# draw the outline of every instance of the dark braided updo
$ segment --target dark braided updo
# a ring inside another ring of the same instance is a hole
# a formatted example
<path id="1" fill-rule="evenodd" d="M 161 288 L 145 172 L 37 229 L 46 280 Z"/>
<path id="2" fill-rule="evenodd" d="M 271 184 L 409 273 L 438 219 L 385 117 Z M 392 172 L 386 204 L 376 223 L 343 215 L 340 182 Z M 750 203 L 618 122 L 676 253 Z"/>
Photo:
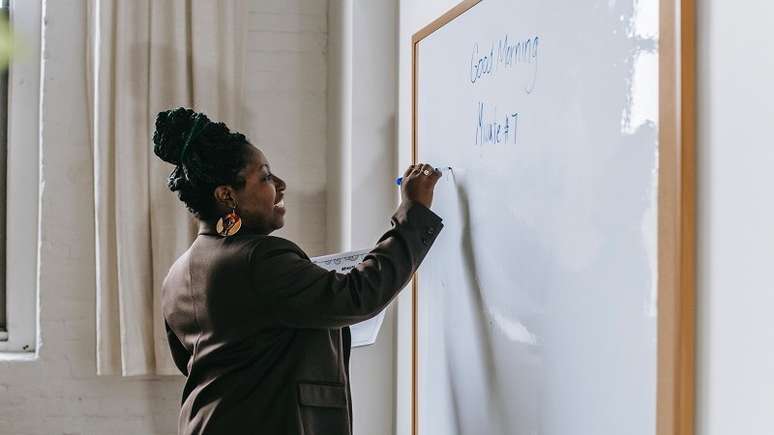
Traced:
<path id="1" fill-rule="evenodd" d="M 249 142 L 243 134 L 232 132 L 223 122 L 213 123 L 203 114 L 181 107 L 158 113 L 153 137 L 154 153 L 161 159 L 176 166 L 169 176 L 168 186 L 172 192 L 177 191 L 180 199 L 197 218 L 207 220 L 215 218 L 218 214 L 213 194 L 215 187 L 228 184 L 238 190 L 245 186 L 245 177 L 240 173 L 247 163 Z"/>

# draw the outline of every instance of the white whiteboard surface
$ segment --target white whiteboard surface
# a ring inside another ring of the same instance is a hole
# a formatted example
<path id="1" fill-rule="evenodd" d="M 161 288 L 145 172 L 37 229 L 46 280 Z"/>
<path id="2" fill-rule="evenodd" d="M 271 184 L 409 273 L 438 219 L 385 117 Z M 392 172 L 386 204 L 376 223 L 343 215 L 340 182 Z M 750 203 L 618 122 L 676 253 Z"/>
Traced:
<path id="1" fill-rule="evenodd" d="M 658 48 L 658 0 L 535 0 L 525 1 L 485 0 L 416 43 L 416 161 L 455 168 L 453 175 L 445 174 L 436 189 L 433 207 L 446 224 L 418 273 L 417 326 L 418 433 L 424 435 L 484 434 L 553 435 L 652 435 L 656 433 L 657 308 Z"/>

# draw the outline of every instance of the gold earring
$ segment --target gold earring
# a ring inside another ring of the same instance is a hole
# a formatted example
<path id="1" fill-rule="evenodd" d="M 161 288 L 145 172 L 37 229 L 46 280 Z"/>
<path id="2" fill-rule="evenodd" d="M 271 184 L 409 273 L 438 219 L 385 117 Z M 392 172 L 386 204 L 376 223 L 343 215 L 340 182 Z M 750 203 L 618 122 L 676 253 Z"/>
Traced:
<path id="1" fill-rule="evenodd" d="M 233 206 L 231 211 L 217 221 L 216 230 L 220 236 L 227 237 L 232 236 L 240 230 L 241 226 L 241 220 L 240 216 L 236 212 L 236 201 L 234 206 Z"/>

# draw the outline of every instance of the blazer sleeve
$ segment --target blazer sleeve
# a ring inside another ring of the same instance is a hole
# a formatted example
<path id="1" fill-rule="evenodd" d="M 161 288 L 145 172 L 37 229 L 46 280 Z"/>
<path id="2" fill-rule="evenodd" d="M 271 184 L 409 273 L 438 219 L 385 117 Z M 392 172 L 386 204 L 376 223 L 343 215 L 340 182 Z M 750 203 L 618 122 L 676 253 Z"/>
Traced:
<path id="1" fill-rule="evenodd" d="M 181 342 L 165 320 L 164 321 L 168 342 L 174 363 L 183 375 L 188 376 L 188 365 L 191 355 Z"/>
<path id="2" fill-rule="evenodd" d="M 423 205 L 405 200 L 391 218 L 392 228 L 382 235 L 374 249 L 366 255 L 361 263 L 345 274 L 329 271 L 312 263 L 307 255 L 293 243 L 282 238 L 270 237 L 261 240 L 252 248 L 250 261 L 255 291 L 259 292 L 261 300 L 266 303 L 267 312 L 279 323 L 289 327 L 304 328 L 338 328 L 361 322 L 379 313 L 409 281 L 429 250 L 443 226 L 441 218 Z"/>

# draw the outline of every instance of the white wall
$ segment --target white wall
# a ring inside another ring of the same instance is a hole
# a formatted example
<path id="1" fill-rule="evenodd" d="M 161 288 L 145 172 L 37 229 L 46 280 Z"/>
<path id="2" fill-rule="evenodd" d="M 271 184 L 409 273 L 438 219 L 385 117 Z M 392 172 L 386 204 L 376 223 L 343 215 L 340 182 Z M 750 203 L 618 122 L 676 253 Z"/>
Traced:
<path id="1" fill-rule="evenodd" d="M 397 190 L 392 182 L 396 172 L 395 124 L 397 96 L 397 0 L 370 0 L 366 2 L 351 0 L 334 0 L 329 3 L 329 99 L 328 103 L 329 165 L 329 248 L 333 250 L 370 248 L 389 226 L 389 219 L 397 204 Z M 389 307 L 379 338 L 372 347 L 353 349 L 351 364 L 354 428 L 356 434 L 385 435 L 394 434 L 395 366 L 395 322 L 394 307 Z"/>
<path id="2" fill-rule="evenodd" d="M 774 269 L 774 145 L 770 128 L 774 121 L 774 39 L 770 31 L 770 17 L 774 16 L 774 3 L 754 0 L 707 0 L 698 3 L 698 281 L 698 324 L 697 433 L 703 435 L 769 435 L 774 433 L 774 289 L 771 273 Z"/>
<path id="3" fill-rule="evenodd" d="M 352 87 L 351 186 L 352 213 L 351 224 L 352 247 L 357 249 L 371 247 L 390 226 L 389 219 L 397 206 L 398 190 L 393 182 L 398 172 L 396 141 L 398 0 L 377 0 L 361 1 L 355 0 L 353 4 Z M 395 371 L 395 304 L 388 309 L 379 338 L 373 346 L 355 349 L 352 355 L 351 368 L 354 422 L 354 433 L 365 435 L 394 435 Z"/>
<path id="4" fill-rule="evenodd" d="M 352 34 L 353 0 L 334 0 L 329 2 L 328 21 L 329 34 L 328 43 L 327 134 L 328 142 L 327 169 L 329 174 L 335 174 L 331 179 L 327 194 L 327 247 L 330 252 L 337 252 L 351 248 L 351 178 L 348 171 L 351 166 L 352 94 Z"/>
<path id="5" fill-rule="evenodd" d="M 246 136 L 266 154 L 274 172 L 287 182 L 286 203 L 288 211 L 283 229 L 275 234 L 295 240 L 310 256 L 320 255 L 326 252 L 327 114 L 327 0 L 249 0 L 249 18 L 246 63 L 246 87 L 248 111 Z"/>
<path id="6" fill-rule="evenodd" d="M 396 172 L 395 159 L 396 62 L 397 0 L 381 0 L 365 4 L 342 0 L 332 1 L 330 18 L 326 0 L 250 0 L 247 72 L 249 104 L 245 134 L 268 155 L 274 170 L 289 182 L 287 227 L 280 233 L 299 242 L 311 256 L 333 249 L 371 246 L 386 227 L 397 200 L 396 190 L 390 181 Z M 93 215 L 91 157 L 86 116 L 85 35 L 71 29 L 85 29 L 84 0 L 74 2 L 47 2 L 45 33 L 45 70 L 43 96 L 42 193 L 40 261 L 40 315 L 42 344 L 38 361 L 0 362 L 0 434 L 175 434 L 183 377 L 143 378 L 95 377 L 95 310 Z M 395 320 L 391 310 L 376 345 L 353 351 L 352 370 L 356 433 L 374 435 L 393 433 Z M 338 216 L 340 231 L 326 238 L 326 204 L 331 189 L 348 202 L 347 216 Z M 328 19 L 337 26 L 336 47 L 328 60 Z M 330 172 L 330 154 L 338 154 L 339 170 Z M 345 63 L 340 55 L 341 45 L 346 48 Z M 346 153 L 338 140 L 347 138 Z M 335 95 L 329 95 L 328 84 L 333 83 Z M 337 13 L 346 5 L 343 21 Z M 338 129 L 329 137 L 331 124 Z M 354 180 L 354 185 L 340 183 L 344 180 Z M 343 90 L 346 101 L 342 101 L 338 92 Z"/>
<path id="7" fill-rule="evenodd" d="M 40 353 L 37 361 L 0 361 L 0 435 L 86 434 L 91 435 L 175 435 L 183 380 L 181 376 L 146 379 L 96 376 L 95 297 L 92 170 L 86 106 L 85 0 L 64 2 L 46 1 L 43 89 L 40 236 Z M 326 0 L 286 1 L 251 0 L 247 66 L 250 100 L 247 136 L 267 152 L 273 168 L 289 182 L 287 233 L 313 255 L 325 251 L 326 44 L 327 10 Z"/>

